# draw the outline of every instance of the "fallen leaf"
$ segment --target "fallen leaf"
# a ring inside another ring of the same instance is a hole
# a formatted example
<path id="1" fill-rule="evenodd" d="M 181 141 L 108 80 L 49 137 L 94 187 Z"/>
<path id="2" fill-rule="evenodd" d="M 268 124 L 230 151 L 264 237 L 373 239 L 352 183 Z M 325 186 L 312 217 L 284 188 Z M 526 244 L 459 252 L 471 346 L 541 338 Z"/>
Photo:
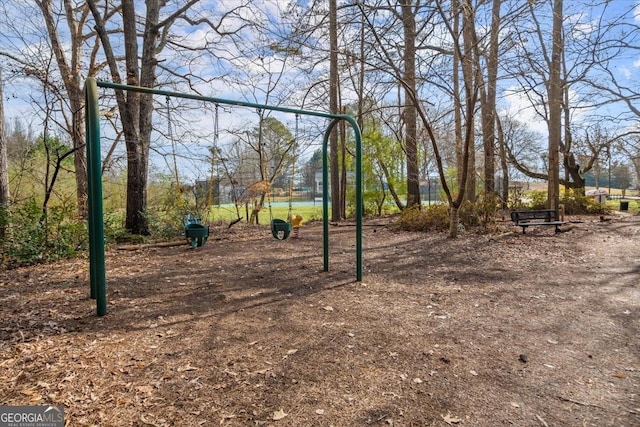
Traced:
<path id="1" fill-rule="evenodd" d="M 190 365 L 187 365 L 183 367 L 180 367 L 177 369 L 179 373 L 180 372 L 194 371 L 199 369 Z"/>
<path id="2" fill-rule="evenodd" d="M 296 353 L 299 350 L 297 349 L 291 349 L 287 351 L 287 355 L 291 355 Z"/>
<path id="3" fill-rule="evenodd" d="M 417 384 L 421 384 L 423 381 L 419 378 L 414 378 L 413 381 L 413 383 Z"/>
<path id="4" fill-rule="evenodd" d="M 142 393 L 152 394 L 153 388 L 152 386 L 144 385 L 142 386 L 138 386 L 137 385 L 136 390 Z"/>
<path id="5" fill-rule="evenodd" d="M 285 418 L 288 414 L 286 413 L 281 409 L 278 409 L 280 410 L 274 412 L 273 415 L 272 419 L 275 421 L 281 420 Z"/>
<path id="6" fill-rule="evenodd" d="M 334 311 L 333 307 L 329 306 L 325 306 L 324 309 L 326 311 Z"/>
<path id="7" fill-rule="evenodd" d="M 512 402 L 514 401 L 510 402 L 510 405 L 514 408 L 520 408 L 520 405 L 516 402 Z"/>
<path id="8" fill-rule="evenodd" d="M 456 424 L 461 422 L 463 420 L 462 419 L 451 416 L 450 412 L 449 414 L 448 412 L 446 416 L 441 415 L 442 419 L 443 417 L 444 422 L 450 425 Z"/>
<path id="9" fill-rule="evenodd" d="M 478 373 L 474 370 L 470 370 L 470 374 L 474 376 L 478 376 Z"/>
<path id="10" fill-rule="evenodd" d="M 316 409 L 315 412 L 317 415 L 323 415 L 325 412 L 325 410 L 323 409 Z"/>

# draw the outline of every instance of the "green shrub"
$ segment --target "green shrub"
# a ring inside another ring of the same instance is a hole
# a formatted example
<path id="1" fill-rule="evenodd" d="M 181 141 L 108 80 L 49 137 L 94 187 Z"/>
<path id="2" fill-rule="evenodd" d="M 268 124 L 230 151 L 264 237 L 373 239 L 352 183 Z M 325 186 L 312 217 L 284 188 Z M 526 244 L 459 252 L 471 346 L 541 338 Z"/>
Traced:
<path id="1" fill-rule="evenodd" d="M 495 214 L 499 207 L 499 199 L 497 194 L 480 194 L 477 198 L 476 202 L 465 201 L 462 205 L 459 211 L 459 222 L 467 228 L 476 227 L 480 227 L 487 229 L 495 223 Z"/>
<path id="2" fill-rule="evenodd" d="M 398 230 L 409 231 L 420 231 L 424 232 L 435 231 L 444 231 L 448 230 L 450 221 L 448 205 L 444 204 L 433 204 L 425 208 L 424 206 L 422 210 L 415 208 L 409 208 L 402 211 L 399 217 L 392 227 Z"/>
<path id="3" fill-rule="evenodd" d="M 511 210 L 524 210 L 527 206 L 525 202 L 525 193 L 522 189 L 518 188 L 509 192 L 509 196 L 507 203 L 507 208 Z"/>
<path id="4" fill-rule="evenodd" d="M 40 205 L 33 198 L 20 205 L 15 205 L 5 212 L 2 219 L 6 227 L 6 235 L 0 246 L 2 269 L 72 257 L 85 250 L 88 246 L 87 230 L 84 222 L 79 220 L 74 206 L 55 206 L 48 209 L 46 217 L 44 216 Z"/>
<path id="5" fill-rule="evenodd" d="M 584 196 L 584 189 L 568 189 L 562 192 L 559 202 L 564 206 L 565 214 L 569 215 L 594 214 L 605 214 L 609 212 L 608 207 L 604 204 L 597 203 L 592 196 Z M 530 200 L 529 204 L 523 203 L 517 208 L 521 209 L 525 208 L 534 210 L 547 209 L 547 191 L 537 190 L 532 190 L 526 195 Z M 509 207 L 516 209 L 513 204 Z"/>
<path id="6" fill-rule="evenodd" d="M 546 209 L 547 203 L 547 191 L 539 190 L 533 190 L 528 193 L 529 200 L 531 200 L 529 204 L 529 208 L 533 210 L 539 210 Z"/>
<path id="7" fill-rule="evenodd" d="M 563 193 L 560 203 L 564 205 L 565 214 L 569 215 L 592 214 L 606 214 L 610 211 L 605 204 L 597 203 L 593 197 L 584 195 L 584 189 L 570 189 Z"/>
<path id="8" fill-rule="evenodd" d="M 146 217 L 152 239 L 157 240 L 170 240 L 182 234 L 184 230 L 184 223 L 187 213 L 174 209 L 169 209 L 165 210 L 148 210 L 146 213 Z M 190 214 L 193 216 L 200 216 L 196 214 Z"/>

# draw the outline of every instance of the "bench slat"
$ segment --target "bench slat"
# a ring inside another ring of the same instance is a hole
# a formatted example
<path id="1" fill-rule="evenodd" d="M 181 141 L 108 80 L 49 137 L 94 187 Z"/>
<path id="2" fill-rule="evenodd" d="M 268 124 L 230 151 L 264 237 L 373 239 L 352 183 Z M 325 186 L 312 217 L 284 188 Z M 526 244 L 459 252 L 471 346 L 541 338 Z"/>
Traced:
<path id="1" fill-rule="evenodd" d="M 511 220 L 518 226 L 522 227 L 524 235 L 526 231 L 527 226 L 543 225 L 550 226 L 555 226 L 555 231 L 556 233 L 560 232 L 559 227 L 565 223 L 557 219 L 555 210 L 544 209 L 546 210 L 511 211 Z"/>

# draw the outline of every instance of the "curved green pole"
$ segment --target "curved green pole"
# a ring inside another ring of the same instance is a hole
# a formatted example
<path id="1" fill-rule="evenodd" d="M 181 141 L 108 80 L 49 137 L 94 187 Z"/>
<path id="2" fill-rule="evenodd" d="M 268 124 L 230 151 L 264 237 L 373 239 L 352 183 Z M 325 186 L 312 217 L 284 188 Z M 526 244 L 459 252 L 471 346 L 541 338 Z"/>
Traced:
<path id="1" fill-rule="evenodd" d="M 324 271 L 329 271 L 329 212 L 328 205 L 329 195 L 328 150 L 328 142 L 333 128 L 342 120 L 346 120 L 350 124 L 354 131 L 355 143 L 355 161 L 356 165 L 355 176 L 356 220 L 356 281 L 362 281 L 362 238 L 363 224 L 362 175 L 362 140 L 360 130 L 354 118 L 346 115 L 341 115 L 333 119 L 325 131 L 323 141 L 323 160 L 322 164 L 323 170 L 323 239 Z"/>
<path id="2" fill-rule="evenodd" d="M 91 297 L 97 300 L 97 316 L 104 316 L 107 310 L 103 215 L 101 171 L 99 113 L 97 87 L 139 92 L 212 102 L 222 104 L 264 109 L 333 119 L 324 135 L 323 150 L 323 206 L 324 228 L 324 270 L 329 271 L 328 254 L 328 190 L 327 143 L 331 129 L 341 120 L 346 120 L 353 128 L 355 140 L 356 168 L 355 190 L 356 200 L 356 281 L 362 281 L 362 215 L 363 211 L 362 190 L 362 140 L 360 130 L 354 118 L 348 115 L 339 115 L 314 111 L 275 106 L 174 92 L 107 82 L 97 81 L 93 78 L 87 78 L 85 86 L 86 105 L 87 161 L 89 221 L 90 265 Z"/>
<path id="3" fill-rule="evenodd" d="M 91 298 L 96 299 L 97 311 L 97 316 L 104 316 L 107 311 L 106 284 L 104 238 L 102 193 L 101 170 L 100 135 L 97 85 L 95 80 L 87 79 L 85 87 L 86 115 L 86 135 L 87 141 L 86 145 L 87 165 L 89 222 L 90 279 L 91 287 Z"/>

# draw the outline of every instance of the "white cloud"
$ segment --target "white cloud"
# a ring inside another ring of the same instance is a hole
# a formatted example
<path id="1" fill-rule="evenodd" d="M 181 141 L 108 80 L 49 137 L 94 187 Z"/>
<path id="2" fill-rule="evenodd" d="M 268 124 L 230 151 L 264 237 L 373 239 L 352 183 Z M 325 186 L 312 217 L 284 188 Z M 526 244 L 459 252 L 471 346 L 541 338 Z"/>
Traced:
<path id="1" fill-rule="evenodd" d="M 506 104 L 505 113 L 509 116 L 514 118 L 520 122 L 527 123 L 530 129 L 541 134 L 546 135 L 548 131 L 546 123 L 537 113 L 525 95 L 516 87 L 511 87 L 505 91 L 505 100 Z"/>
<path id="2" fill-rule="evenodd" d="M 632 72 L 628 67 L 624 66 L 620 66 L 618 69 L 621 74 L 627 79 L 631 78 L 632 74 Z M 635 63 L 634 66 L 637 66 Z"/>

